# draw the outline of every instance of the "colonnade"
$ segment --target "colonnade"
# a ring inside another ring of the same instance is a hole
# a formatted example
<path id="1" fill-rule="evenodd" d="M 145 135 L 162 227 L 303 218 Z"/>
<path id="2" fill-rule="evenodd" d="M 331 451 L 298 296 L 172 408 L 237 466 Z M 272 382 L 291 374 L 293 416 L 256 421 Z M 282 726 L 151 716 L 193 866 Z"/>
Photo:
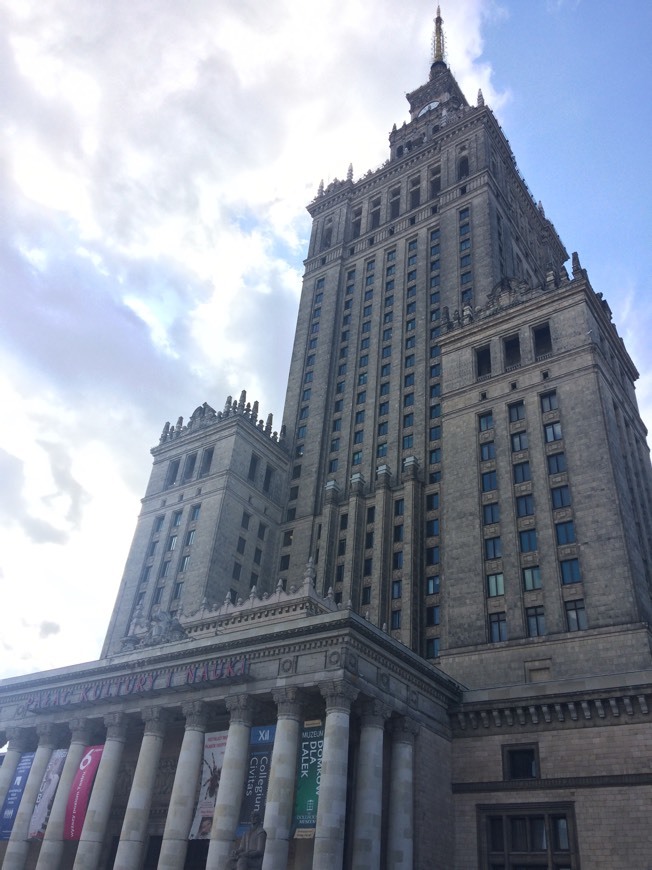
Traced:
<path id="1" fill-rule="evenodd" d="M 346 812 L 351 707 L 359 692 L 344 680 L 319 685 L 326 707 L 321 775 L 314 842 L 312 870 L 339 870 L 343 865 Z M 268 835 L 262 870 L 287 870 L 302 714 L 300 689 L 286 688 L 272 692 L 278 713 L 263 824 Z M 384 731 L 391 709 L 377 700 L 363 700 L 361 707 L 361 738 L 357 761 L 352 848 L 352 870 L 379 870 L 381 861 Z M 255 695 L 235 694 L 225 699 L 230 721 L 206 864 L 207 870 L 222 870 L 232 849 L 246 777 L 250 731 L 255 710 Z M 193 701 L 182 706 L 186 723 L 174 778 L 158 864 L 159 870 L 183 870 L 203 758 L 204 737 L 209 709 L 203 701 Z M 145 726 L 113 866 L 114 870 L 138 870 L 144 858 L 154 787 L 168 719 L 163 707 L 149 707 L 141 711 Z M 392 750 L 389 774 L 389 814 L 387 840 L 387 865 L 396 870 L 412 870 L 414 737 L 418 729 L 412 719 L 393 718 L 391 725 Z M 107 833 L 112 801 L 126 739 L 126 716 L 120 712 L 105 716 L 106 740 L 77 849 L 73 870 L 97 870 Z M 88 741 L 88 722 L 73 719 L 69 724 L 72 737 L 38 859 L 37 870 L 58 870 L 61 862 L 67 797 Z M 54 747 L 52 726 L 42 725 L 38 729 L 38 744 L 1 870 L 24 870 L 27 855 L 29 823 L 43 776 Z M 21 753 L 25 748 L 23 729 L 11 733 L 5 762 L 0 769 L 0 807 L 12 781 Z"/>

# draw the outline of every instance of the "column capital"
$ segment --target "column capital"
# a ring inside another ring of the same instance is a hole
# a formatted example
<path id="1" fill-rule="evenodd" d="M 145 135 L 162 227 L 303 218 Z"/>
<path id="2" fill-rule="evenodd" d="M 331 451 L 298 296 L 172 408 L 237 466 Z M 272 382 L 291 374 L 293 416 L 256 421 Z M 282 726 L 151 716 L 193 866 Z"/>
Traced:
<path id="1" fill-rule="evenodd" d="M 340 710 L 344 712 L 350 712 L 351 705 L 358 695 L 358 690 L 349 683 L 339 680 L 320 683 L 318 687 L 326 702 L 326 712 L 333 710 Z"/>
<path id="2" fill-rule="evenodd" d="M 29 734 L 26 728 L 15 726 L 11 726 L 6 729 L 6 736 L 9 743 L 9 749 L 20 752 L 24 752 L 29 744 Z"/>
<path id="3" fill-rule="evenodd" d="M 205 704 L 201 701 L 193 701 L 182 704 L 182 711 L 185 718 L 185 729 L 203 731 L 206 726 L 206 709 Z"/>
<path id="4" fill-rule="evenodd" d="M 53 746 L 55 739 L 55 728 L 54 723 L 48 722 L 38 723 L 36 727 L 36 732 L 39 738 L 39 746 Z"/>
<path id="5" fill-rule="evenodd" d="M 361 709 L 361 715 L 362 725 L 374 725 L 383 728 L 386 720 L 390 718 L 392 711 L 388 705 L 376 699 L 367 699 L 362 702 Z"/>
<path id="6" fill-rule="evenodd" d="M 226 707 L 230 714 L 230 723 L 239 723 L 247 726 L 251 726 L 253 707 L 252 699 L 248 695 L 242 694 L 238 694 L 225 697 L 225 703 Z"/>
<path id="7" fill-rule="evenodd" d="M 108 714 L 104 717 L 104 723 L 107 729 L 107 739 L 118 740 L 124 741 L 126 739 L 127 719 L 124 713 L 117 712 Z"/>
<path id="8" fill-rule="evenodd" d="M 397 742 L 401 742 L 413 745 L 415 738 L 419 731 L 420 725 L 415 721 L 407 717 L 402 717 L 392 720 L 391 727 L 393 739 Z"/>
<path id="9" fill-rule="evenodd" d="M 272 690 L 272 695 L 277 707 L 277 717 L 298 720 L 301 718 L 301 693 L 297 688 L 291 687 L 286 687 Z"/>
<path id="10" fill-rule="evenodd" d="M 145 725 L 144 734 L 148 734 L 162 737 L 164 735 L 166 724 L 168 720 L 168 713 L 165 708 L 157 706 L 144 708 L 141 712 L 141 718 Z"/>
<path id="11" fill-rule="evenodd" d="M 87 744 L 90 736 L 90 722 L 85 718 L 80 717 L 69 720 L 68 725 L 71 735 L 71 743 L 78 743 Z"/>

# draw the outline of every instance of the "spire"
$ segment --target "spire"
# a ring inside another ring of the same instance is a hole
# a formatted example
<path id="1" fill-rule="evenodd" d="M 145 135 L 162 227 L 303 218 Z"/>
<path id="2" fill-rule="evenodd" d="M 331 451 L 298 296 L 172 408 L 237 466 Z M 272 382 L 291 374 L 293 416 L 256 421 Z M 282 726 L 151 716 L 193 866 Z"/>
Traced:
<path id="1" fill-rule="evenodd" d="M 433 63 L 444 62 L 444 38 L 442 25 L 443 21 L 440 10 L 440 6 L 438 4 L 435 22 L 435 30 L 433 38 Z"/>

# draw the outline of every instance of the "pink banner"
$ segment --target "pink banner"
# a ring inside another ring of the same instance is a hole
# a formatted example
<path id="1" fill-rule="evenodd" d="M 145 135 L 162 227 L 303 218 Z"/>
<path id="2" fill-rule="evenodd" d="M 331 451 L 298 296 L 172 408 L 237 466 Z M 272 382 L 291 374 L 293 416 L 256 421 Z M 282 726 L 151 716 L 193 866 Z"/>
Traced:
<path id="1" fill-rule="evenodd" d="M 81 760 L 71 788 L 66 809 L 64 829 L 64 840 L 79 840 L 81 833 L 94 780 L 102 755 L 104 744 L 87 748 L 86 752 Z"/>

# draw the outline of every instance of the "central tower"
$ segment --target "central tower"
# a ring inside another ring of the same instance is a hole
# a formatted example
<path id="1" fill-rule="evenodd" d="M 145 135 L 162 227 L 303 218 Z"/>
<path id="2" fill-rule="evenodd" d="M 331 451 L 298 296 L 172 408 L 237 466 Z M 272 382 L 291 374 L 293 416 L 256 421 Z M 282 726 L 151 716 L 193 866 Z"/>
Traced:
<path id="1" fill-rule="evenodd" d="M 571 282 L 563 264 L 569 258 L 554 228 L 525 185 L 503 132 L 479 91 L 476 106 L 470 106 L 444 60 L 442 22 L 438 8 L 429 78 L 408 96 L 410 120 L 391 130 L 389 160 L 355 182 L 350 167 L 346 179 L 322 187 L 308 208 L 313 220 L 284 413 L 292 453 L 288 500 L 277 567 L 283 581 L 298 583 L 308 559 L 314 558 L 320 592 L 334 591 L 335 597 L 471 685 L 489 679 L 482 666 L 485 650 L 500 651 L 501 680 L 522 682 L 524 645 L 531 651 L 533 636 L 559 639 L 558 655 L 533 655 L 539 678 L 577 670 L 560 652 L 569 632 L 621 624 L 638 625 L 650 615 L 649 554 L 649 464 L 644 431 L 633 397 L 634 368 L 615 332 L 606 303 L 596 296 L 576 258 Z M 632 594 L 598 592 L 604 581 L 592 535 L 617 524 L 608 561 Z M 630 499 L 621 467 L 625 455 L 642 493 Z M 573 443 L 560 445 L 545 426 L 563 427 L 563 440 L 572 429 Z M 597 488 L 610 494 L 604 514 L 594 496 Z M 646 658 L 644 630 L 634 644 L 641 662 Z M 601 456 L 602 468 L 586 459 Z M 634 551 L 625 541 L 635 535 Z"/>

